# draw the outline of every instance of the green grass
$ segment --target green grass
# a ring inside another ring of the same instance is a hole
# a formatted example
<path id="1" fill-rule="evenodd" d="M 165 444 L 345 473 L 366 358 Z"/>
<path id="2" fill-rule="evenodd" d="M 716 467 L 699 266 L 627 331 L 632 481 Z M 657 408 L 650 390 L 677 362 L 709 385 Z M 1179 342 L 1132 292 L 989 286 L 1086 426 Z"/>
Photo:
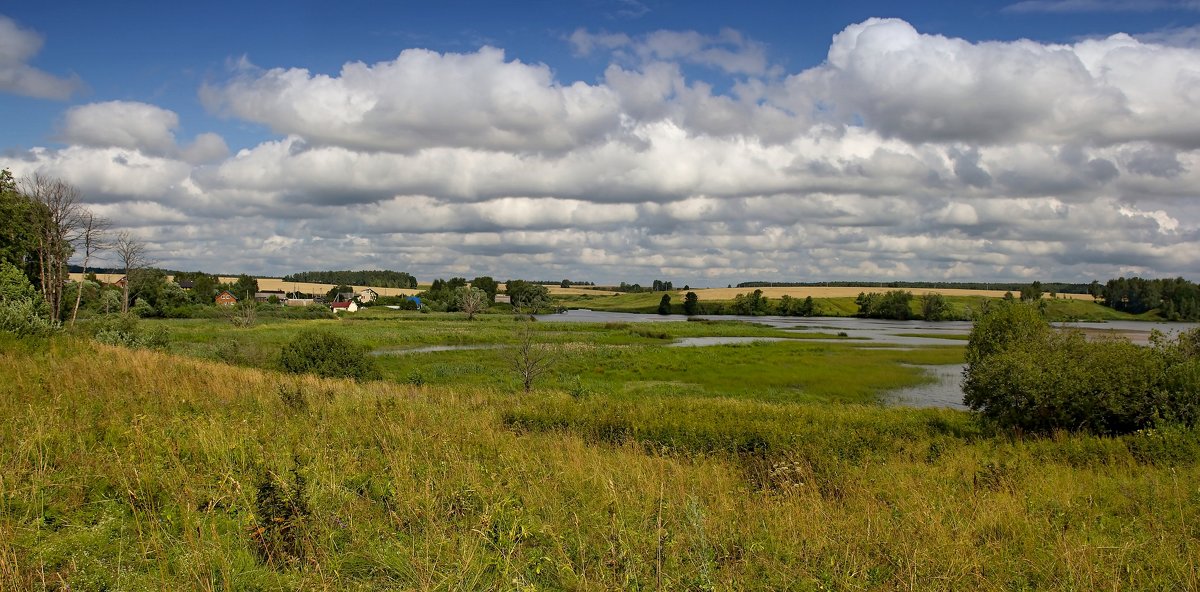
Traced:
<path id="1" fill-rule="evenodd" d="M 0 590 L 373 590 L 856 589 L 879 590 L 1183 590 L 1200 588 L 1200 473 L 1196 432 L 1171 428 L 1116 438 L 1081 436 L 1030 439 L 988 433 L 963 412 L 850 405 L 806 404 L 711 396 L 623 397 L 540 389 L 528 395 L 482 386 L 409 386 L 387 381 L 360 383 L 286 375 L 154 352 L 128 350 L 61 338 L 46 342 L 0 341 L 0 526 Z M 391 332 L 344 324 L 381 343 Z M 766 357 L 785 354 L 755 347 L 740 348 Z M 273 336 L 287 328 L 269 325 L 254 329 Z M 450 324 L 436 339 L 457 335 Z"/>
<path id="2" fill-rule="evenodd" d="M 960 341 L 969 341 L 969 335 L 965 334 L 930 333 L 898 333 L 897 336 L 906 337 L 937 339 Z"/>
<path id="3" fill-rule="evenodd" d="M 518 322 L 508 315 L 489 315 L 470 322 L 460 315 L 406 313 L 378 314 L 326 321 L 276 321 L 245 329 L 217 321 L 156 321 L 170 330 L 172 352 L 262 368 L 273 368 L 278 350 L 304 328 L 319 327 L 382 352 L 400 352 L 376 357 L 385 379 L 401 382 L 511 389 L 516 378 L 510 368 L 516 328 L 526 325 L 535 331 L 535 340 L 554 348 L 558 358 L 551 373 L 540 382 L 547 388 L 587 390 L 614 397 L 677 396 L 742 397 L 773 401 L 873 402 L 885 391 L 914 385 L 928 379 L 914 364 L 945 364 L 962 362 L 962 348 L 954 347 L 899 351 L 874 347 L 847 339 L 845 343 L 814 343 L 809 339 L 838 339 L 829 333 L 795 333 L 737 321 L 635 323 Z M 665 347 L 676 339 L 702 336 L 784 338 L 788 341 L 677 348 Z M 495 346 L 499 348 L 421 353 L 402 353 L 413 348 L 444 345 Z"/>
<path id="4" fill-rule="evenodd" d="M 586 308 L 600 311 L 640 313 L 655 313 L 663 293 L 637 293 L 612 296 L 600 295 L 562 295 L 554 297 L 555 303 L 566 308 Z M 1118 320 L 1142 320 L 1153 321 L 1162 320 L 1154 310 L 1137 316 L 1121 312 L 1091 301 L 1068 299 L 1047 299 L 1047 317 L 1052 321 L 1082 320 L 1087 321 Z M 814 298 L 814 304 L 820 316 L 847 317 L 857 315 L 858 309 L 854 297 L 835 297 L 831 298 Z M 979 311 L 988 301 L 997 302 L 999 298 L 968 296 L 949 296 L 945 298 L 950 303 L 954 317 L 967 318 Z M 682 314 L 683 292 L 671 292 L 673 314 Z M 705 304 L 727 307 L 733 303 L 729 301 L 701 301 L 702 309 Z M 914 298 L 911 307 L 915 319 L 920 315 L 919 298 Z M 754 289 L 746 289 L 747 294 Z M 770 301 L 776 303 L 778 298 Z"/>

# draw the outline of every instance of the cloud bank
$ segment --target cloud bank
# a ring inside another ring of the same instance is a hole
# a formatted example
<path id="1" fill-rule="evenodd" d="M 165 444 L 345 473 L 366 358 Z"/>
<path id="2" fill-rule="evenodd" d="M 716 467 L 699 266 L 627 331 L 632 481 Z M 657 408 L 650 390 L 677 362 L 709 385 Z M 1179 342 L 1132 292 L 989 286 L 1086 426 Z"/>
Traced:
<path id="1" fill-rule="evenodd" d="M 206 133 L 181 146 L 176 113 L 147 103 L 107 102 L 74 107 L 64 114 L 60 135 L 70 146 L 0 158 L 15 174 L 54 173 L 78 185 L 100 209 L 151 242 L 164 264 L 181 268 L 278 273 L 314 268 L 393 268 L 427 278 L 455 274 L 640 281 L 658 277 L 705 286 L 757 279 L 1104 279 L 1117 274 L 1200 275 L 1200 51 L 1117 35 L 1065 45 L 1017 42 L 978 42 L 921 33 L 902 20 L 870 19 L 835 34 L 824 63 L 792 73 L 769 62 L 767 49 L 737 33 L 654 32 L 640 37 L 578 30 L 567 40 L 573 52 L 610 63 L 595 82 L 561 81 L 546 65 L 525 63 L 491 47 L 460 54 L 411 49 L 379 64 L 348 63 L 335 75 L 315 74 L 300 67 L 257 68 L 244 61 L 223 80 L 204 85 L 200 97 L 213 113 L 270 128 L 278 136 L 229 155 L 221 137 Z M 696 66 L 715 73 L 701 80 L 684 74 Z"/>

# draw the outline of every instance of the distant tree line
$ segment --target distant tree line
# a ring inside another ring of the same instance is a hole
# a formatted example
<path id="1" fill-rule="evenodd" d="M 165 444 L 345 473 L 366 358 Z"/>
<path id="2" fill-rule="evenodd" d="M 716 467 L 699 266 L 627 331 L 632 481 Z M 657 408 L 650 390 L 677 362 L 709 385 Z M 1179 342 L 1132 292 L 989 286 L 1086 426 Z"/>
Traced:
<path id="1" fill-rule="evenodd" d="M 522 280 L 534 284 L 552 286 L 568 287 L 577 286 L 595 286 L 595 283 L 590 281 L 583 281 L 577 280 L 563 279 L 561 280 Z"/>
<path id="2" fill-rule="evenodd" d="M 386 270 L 374 270 L 348 271 L 310 271 L 296 273 L 282 277 L 283 281 L 288 282 L 318 283 L 369 286 L 389 288 L 417 288 L 417 279 L 409 273 Z"/>
<path id="3" fill-rule="evenodd" d="M 616 287 L 612 289 L 617 292 L 634 293 L 663 292 L 675 290 L 671 281 L 656 280 L 652 282 L 651 286 L 647 287 L 642 286 L 636 283 L 630 284 L 622 282 Z M 689 289 L 686 285 L 683 289 Z"/>
<path id="4" fill-rule="evenodd" d="M 878 282 L 864 281 L 793 282 L 762 282 L 757 281 L 738 283 L 737 288 L 782 287 L 873 287 L 897 289 L 947 289 L 1019 291 L 1030 285 L 1025 283 L 1006 282 L 939 282 L 905 281 Z M 1044 283 L 1036 282 L 1045 292 L 1056 293 L 1089 294 L 1089 284 L 1077 283 L 1051 282 Z"/>
<path id="5" fill-rule="evenodd" d="M 1140 314 L 1157 308 L 1160 315 L 1167 320 L 1182 320 L 1193 321 L 1200 320 L 1200 286 L 1183 278 L 1165 279 L 1145 279 L 1138 277 L 1127 278 L 1121 277 L 1109 281 L 1093 295 L 1099 297 L 1104 305 L 1117 310 L 1134 314 Z"/>

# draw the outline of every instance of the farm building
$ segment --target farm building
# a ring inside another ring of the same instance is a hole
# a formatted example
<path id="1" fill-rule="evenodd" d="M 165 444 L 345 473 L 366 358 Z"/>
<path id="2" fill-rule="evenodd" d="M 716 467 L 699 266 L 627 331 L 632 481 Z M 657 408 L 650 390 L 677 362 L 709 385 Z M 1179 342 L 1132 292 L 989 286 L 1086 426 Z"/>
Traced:
<path id="1" fill-rule="evenodd" d="M 267 303 L 273 295 L 277 300 L 280 304 L 286 304 L 288 300 L 286 293 L 281 290 L 267 290 L 265 291 L 260 291 L 255 293 L 255 300 L 260 303 Z"/>
<path id="2" fill-rule="evenodd" d="M 226 306 L 232 306 L 239 302 L 237 298 L 227 290 L 224 290 L 216 297 L 215 301 L 217 305 Z"/>
<path id="3" fill-rule="evenodd" d="M 359 301 L 365 303 L 369 303 L 374 302 L 379 295 L 376 291 L 368 287 L 359 292 L 358 297 Z"/>
<path id="4" fill-rule="evenodd" d="M 339 302 L 335 302 L 330 304 L 331 309 L 336 313 L 345 312 L 356 312 L 359 308 L 358 304 L 353 301 L 343 301 Z"/>

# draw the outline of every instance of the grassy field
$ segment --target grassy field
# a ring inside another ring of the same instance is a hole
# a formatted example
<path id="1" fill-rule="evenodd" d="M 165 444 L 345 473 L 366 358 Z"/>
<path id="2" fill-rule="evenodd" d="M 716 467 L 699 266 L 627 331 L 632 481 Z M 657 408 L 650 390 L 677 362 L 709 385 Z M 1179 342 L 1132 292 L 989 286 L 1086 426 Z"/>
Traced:
<path id="1" fill-rule="evenodd" d="M 553 295 L 555 302 L 564 308 L 583 308 L 601 311 L 651 314 L 656 312 L 663 294 L 671 295 L 672 314 L 682 314 L 685 291 L 652 293 L 629 293 L 614 295 L 591 295 L 585 294 Z M 784 293 L 801 298 L 812 294 L 818 316 L 844 317 L 857 315 L 858 309 L 855 300 L 859 292 L 880 289 L 864 288 L 772 288 L 763 291 L 775 304 Z M 1140 315 L 1133 315 L 1115 310 L 1093 302 L 1090 296 L 1085 299 L 1077 298 L 1044 298 L 1048 318 L 1055 321 L 1079 320 L 1084 321 L 1123 320 L 1160 320 L 1153 311 Z M 1003 293 L 994 295 L 987 291 L 945 290 L 946 298 L 956 316 L 965 318 L 978 311 L 989 301 L 996 302 Z M 730 306 L 736 294 L 748 294 L 754 289 L 710 289 L 695 291 L 702 309 L 707 305 Z M 919 300 L 915 297 L 911 305 L 915 317 L 920 315 Z M 825 290 L 825 295 L 818 296 L 813 290 Z M 924 291 L 914 290 L 914 295 Z"/>
<path id="2" fill-rule="evenodd" d="M 259 368 L 274 367 L 276 351 L 305 328 L 320 328 L 349 338 L 383 354 L 376 357 L 386 379 L 409 383 L 513 389 L 516 378 L 510 369 L 515 332 L 523 326 L 532 330 L 534 342 L 553 345 L 557 358 L 552 372 L 541 381 L 549 388 L 600 393 L 610 397 L 685 396 L 742 397 L 776 401 L 874 402 L 881 392 L 918 384 L 927 378 L 915 365 L 961 363 L 963 348 L 955 346 L 904 351 L 874 348 L 847 338 L 844 343 L 812 342 L 839 338 L 831 333 L 797 333 L 733 321 L 594 324 L 514 321 L 510 315 L 485 315 L 469 322 L 462 315 L 426 314 L 383 310 L 329 321 L 275 320 L 243 330 L 221 320 L 170 320 L 153 322 L 170 328 L 172 352 Z M 765 337 L 787 341 L 686 348 L 665 347 L 678 338 L 711 337 Z M 481 346 L 495 349 L 410 353 L 415 349 L 430 346 Z"/>
<path id="3" fill-rule="evenodd" d="M 1197 433 L 1168 429 L 1115 438 L 1077 436 L 1031 439 L 988 433 L 966 413 L 823 403 L 765 402 L 744 391 L 731 398 L 680 391 L 673 396 L 634 396 L 538 389 L 528 395 L 486 384 L 410 385 L 389 381 L 359 383 L 290 375 L 165 353 L 115 348 L 62 336 L 48 342 L 0 340 L 0 531 L 0 590 L 495 590 L 1184 590 L 1200 588 L 1200 471 Z M 408 319 L 343 322 L 337 328 L 377 345 L 471 340 L 456 320 L 440 329 Z M 870 351 L 833 343 L 823 359 L 802 342 L 740 348 L 765 359 L 799 347 L 796 363 L 839 367 Z M 598 326 L 580 330 L 616 347 L 651 348 L 626 328 Z M 225 342 L 232 338 L 213 327 L 194 326 L 172 345 Z M 268 343 L 292 329 L 288 322 L 252 328 Z M 543 338 L 571 345 L 555 326 L 539 326 Z M 506 327 L 497 319 L 477 332 L 500 339 Z M 677 322 L 670 331 L 714 330 Z M 756 331 L 760 328 L 719 325 L 719 331 Z M 688 372 L 718 361 L 695 358 Z"/>

